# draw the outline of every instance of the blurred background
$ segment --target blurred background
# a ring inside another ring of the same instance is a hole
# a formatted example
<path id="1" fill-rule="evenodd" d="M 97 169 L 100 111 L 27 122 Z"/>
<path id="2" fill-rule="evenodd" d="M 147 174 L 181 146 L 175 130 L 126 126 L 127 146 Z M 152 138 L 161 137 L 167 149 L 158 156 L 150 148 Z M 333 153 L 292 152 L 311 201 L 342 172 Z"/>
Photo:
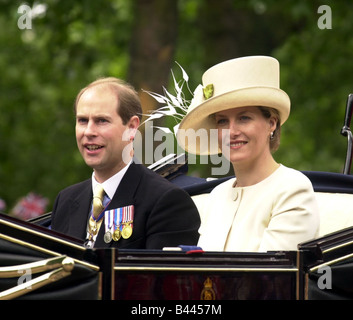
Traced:
<path id="1" fill-rule="evenodd" d="M 49 211 L 58 192 L 65 187 L 90 177 L 92 171 L 84 163 L 77 149 L 74 132 L 73 102 L 79 90 L 98 77 L 115 76 L 127 80 L 139 91 L 145 114 L 161 106 L 141 89 L 162 93 L 162 86 L 172 89 L 171 69 L 177 78 L 182 78 L 177 61 L 189 75 L 189 86 L 192 91 L 200 83 L 203 72 L 212 65 L 228 59 L 249 55 L 272 55 L 281 63 L 281 86 L 291 98 L 292 108 L 290 117 L 282 129 L 281 147 L 274 155 L 277 161 L 300 170 L 342 172 L 346 154 L 347 140 L 339 134 L 343 124 L 347 95 L 353 92 L 353 2 L 347 0 L 333 1 L 217 0 L 42 0 L 34 1 L 0 0 L 0 137 L 1 141 L 0 164 L 0 210 L 17 215 L 29 208 L 39 212 Z M 194 164 L 189 166 L 190 174 L 206 178 L 209 174 L 207 166 Z"/>

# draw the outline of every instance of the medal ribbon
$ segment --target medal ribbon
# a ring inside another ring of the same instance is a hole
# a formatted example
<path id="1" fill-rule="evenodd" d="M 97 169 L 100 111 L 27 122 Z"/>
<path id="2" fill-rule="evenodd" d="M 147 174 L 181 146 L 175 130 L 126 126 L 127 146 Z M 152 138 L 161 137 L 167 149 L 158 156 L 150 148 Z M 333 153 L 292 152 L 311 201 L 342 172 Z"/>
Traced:
<path id="1" fill-rule="evenodd" d="M 105 217 L 105 230 L 106 232 L 111 230 L 113 223 L 113 219 L 114 219 L 112 210 L 110 210 L 106 212 Z"/>
<path id="2" fill-rule="evenodd" d="M 127 206 L 123 208 L 123 219 L 122 223 L 125 224 L 129 222 L 132 222 L 133 220 L 134 213 L 133 210 L 133 206 L 131 205 L 129 206 Z"/>
<path id="3" fill-rule="evenodd" d="M 91 218 L 94 219 L 92 220 L 97 222 L 100 221 L 102 219 L 105 213 L 106 208 L 108 207 L 111 201 L 111 199 L 105 206 L 97 218 L 97 219 L 94 217 L 93 212 L 92 210 Z"/>
<path id="4" fill-rule="evenodd" d="M 122 216 L 121 213 L 122 208 L 116 208 L 118 209 L 114 209 L 114 230 L 118 229 L 119 227 L 120 229 L 121 219 Z"/>

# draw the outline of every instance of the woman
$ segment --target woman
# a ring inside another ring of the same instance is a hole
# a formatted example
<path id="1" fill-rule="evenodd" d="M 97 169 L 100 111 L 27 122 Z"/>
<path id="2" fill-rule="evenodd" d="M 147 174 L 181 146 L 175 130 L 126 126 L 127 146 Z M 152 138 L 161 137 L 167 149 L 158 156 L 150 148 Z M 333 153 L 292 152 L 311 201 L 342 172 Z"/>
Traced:
<path id="1" fill-rule="evenodd" d="M 272 57 L 254 56 L 230 60 L 219 64 L 207 70 L 203 76 L 203 94 L 198 96 L 195 92 L 194 100 L 180 124 L 177 136 L 178 142 L 186 151 L 196 154 L 214 154 L 220 152 L 227 157 L 233 166 L 236 178 L 231 179 L 217 186 L 209 195 L 207 199 L 199 209 L 202 220 L 200 230 L 200 237 L 198 245 L 207 251 L 245 251 L 296 250 L 298 243 L 314 238 L 317 234 L 319 223 L 318 207 L 310 180 L 300 172 L 277 163 L 271 154 L 279 147 L 281 125 L 287 120 L 290 112 L 290 100 L 286 93 L 279 88 L 279 62 Z M 210 139 L 215 136 L 212 132 L 217 131 L 218 144 L 212 143 L 205 144 L 199 139 L 193 141 L 184 137 L 188 129 L 199 130 L 206 130 Z M 218 148 L 211 147 L 217 144 Z"/>

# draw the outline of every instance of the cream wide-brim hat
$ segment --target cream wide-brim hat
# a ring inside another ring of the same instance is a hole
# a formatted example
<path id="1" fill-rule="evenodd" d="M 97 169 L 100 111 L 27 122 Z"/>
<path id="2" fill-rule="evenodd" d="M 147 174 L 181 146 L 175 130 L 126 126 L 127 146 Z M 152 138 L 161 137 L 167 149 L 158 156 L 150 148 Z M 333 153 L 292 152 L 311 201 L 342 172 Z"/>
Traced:
<path id="1" fill-rule="evenodd" d="M 176 136 L 179 145 L 187 152 L 198 155 L 209 155 L 221 153 L 218 145 L 209 141 L 211 129 L 216 129 L 216 125 L 214 117 L 209 116 L 220 111 L 239 107 L 256 106 L 270 107 L 278 110 L 281 118 L 281 126 L 287 119 L 290 112 L 290 100 L 288 96 L 279 86 L 280 79 L 279 62 L 275 58 L 266 56 L 250 56 L 230 60 L 220 63 L 210 68 L 203 74 L 202 81 L 203 90 L 195 90 L 194 98 L 189 107 L 187 113 L 180 123 Z M 206 93 L 206 98 L 204 92 L 207 91 L 212 93 Z"/>

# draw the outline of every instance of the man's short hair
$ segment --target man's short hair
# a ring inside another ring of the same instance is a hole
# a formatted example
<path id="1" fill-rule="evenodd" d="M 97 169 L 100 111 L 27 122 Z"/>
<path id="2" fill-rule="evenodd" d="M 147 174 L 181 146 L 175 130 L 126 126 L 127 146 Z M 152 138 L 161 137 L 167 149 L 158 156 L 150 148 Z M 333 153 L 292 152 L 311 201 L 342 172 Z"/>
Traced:
<path id="1" fill-rule="evenodd" d="M 123 124 L 125 124 L 129 121 L 132 116 L 138 116 L 141 122 L 142 116 L 142 109 L 140 100 L 138 94 L 132 85 L 120 79 L 113 77 L 107 77 L 98 79 L 91 83 L 81 90 L 77 96 L 75 102 L 74 109 L 75 115 L 77 110 L 77 105 L 83 93 L 88 89 L 98 86 L 107 87 L 111 89 L 112 93 L 116 95 L 118 103 L 117 110 L 118 115 L 122 118 Z"/>

